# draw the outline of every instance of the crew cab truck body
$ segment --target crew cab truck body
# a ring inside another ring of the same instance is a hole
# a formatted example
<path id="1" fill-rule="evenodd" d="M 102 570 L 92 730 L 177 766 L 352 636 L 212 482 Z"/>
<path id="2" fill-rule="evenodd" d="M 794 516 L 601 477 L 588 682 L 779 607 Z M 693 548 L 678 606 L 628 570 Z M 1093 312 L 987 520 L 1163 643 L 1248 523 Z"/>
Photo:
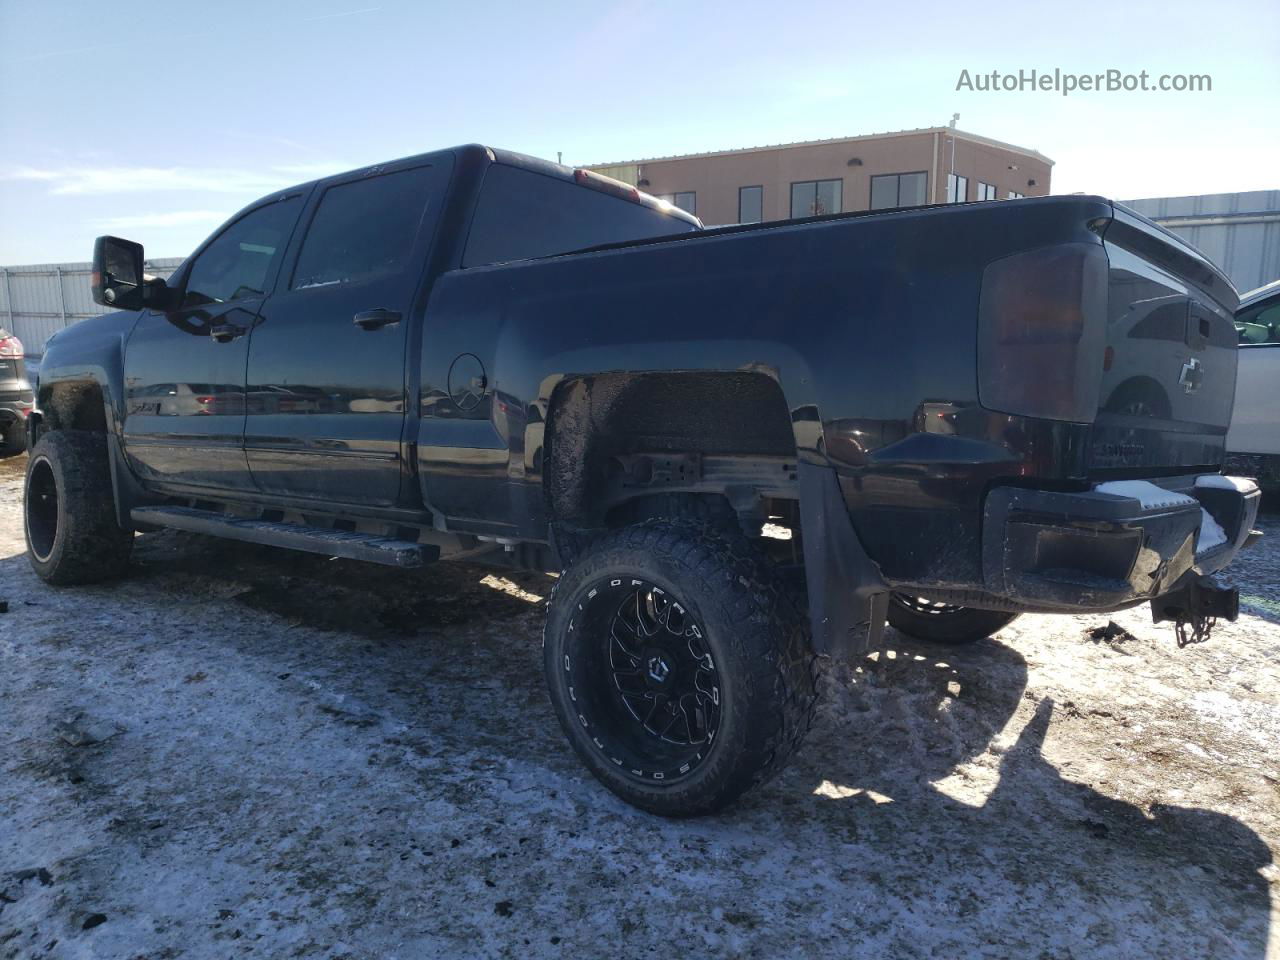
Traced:
<path id="1" fill-rule="evenodd" d="M 472 145 L 379 166 L 282 191 L 246 209 L 195 252 L 167 283 L 142 277 L 140 246 L 101 237 L 95 255 L 98 302 L 128 309 L 61 331 L 48 346 L 32 428 L 26 516 L 32 564 L 54 583 L 102 578 L 122 569 L 134 530 L 166 526 L 404 566 L 460 557 L 562 572 L 550 603 L 544 653 L 553 705 L 577 753 L 602 782 L 634 804 L 673 816 L 716 809 L 775 771 L 803 736 L 814 710 L 816 655 L 850 656 L 877 642 L 885 621 L 924 638 L 959 643 L 988 635 L 1020 612 L 1111 611 L 1151 600 L 1156 615 L 1200 627 L 1210 615 L 1232 616 L 1234 594 L 1207 581 L 1250 537 L 1259 495 L 1250 483 L 1218 477 L 1235 380 L 1234 289 L 1205 258 L 1156 226 L 1100 198 L 1078 196 L 834 216 L 704 231 L 692 217 L 604 177 Z"/>

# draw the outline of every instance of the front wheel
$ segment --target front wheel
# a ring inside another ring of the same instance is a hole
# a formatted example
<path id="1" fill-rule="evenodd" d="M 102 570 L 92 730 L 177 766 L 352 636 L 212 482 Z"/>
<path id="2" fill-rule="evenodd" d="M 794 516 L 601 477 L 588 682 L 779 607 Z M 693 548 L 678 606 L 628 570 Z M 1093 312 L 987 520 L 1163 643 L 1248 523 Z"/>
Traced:
<path id="1" fill-rule="evenodd" d="M 971 608 L 933 601 L 906 594 L 892 593 L 888 610 L 888 621 L 897 630 L 915 638 L 940 643 L 959 645 L 969 644 L 989 636 L 1011 623 L 1020 614 Z"/>
<path id="2" fill-rule="evenodd" d="M 30 454 L 25 482 L 24 523 L 29 560 L 38 576 L 52 584 L 74 584 L 95 582 L 120 575 L 126 567 L 134 533 L 118 526 L 110 477 L 106 439 L 103 434 L 84 431 L 56 431 L 43 434 Z"/>
<path id="3" fill-rule="evenodd" d="M 607 534 L 593 542 L 559 580 L 552 597 L 544 638 L 544 663 L 553 706 L 574 750 L 592 773 L 617 795 L 641 809 L 667 816 L 690 816 L 718 810 L 781 769 L 810 726 L 817 698 L 815 663 L 805 621 L 768 562 L 743 538 L 722 533 L 712 526 L 689 521 L 648 521 Z"/>

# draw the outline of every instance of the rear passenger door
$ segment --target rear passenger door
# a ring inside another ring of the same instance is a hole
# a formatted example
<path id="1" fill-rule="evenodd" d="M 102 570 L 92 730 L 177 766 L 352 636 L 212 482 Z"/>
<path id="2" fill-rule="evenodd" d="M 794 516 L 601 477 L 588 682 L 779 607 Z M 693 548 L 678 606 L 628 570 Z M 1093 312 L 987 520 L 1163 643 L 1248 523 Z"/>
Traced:
<path id="1" fill-rule="evenodd" d="M 264 494 L 373 506 L 391 506 L 398 500 L 403 466 L 402 433 L 406 407 L 406 343 L 431 236 L 445 196 L 449 172 L 447 159 L 437 165 L 418 161 L 367 170 L 323 184 L 312 203 L 296 258 L 264 306 L 252 335 L 247 366 L 246 454 L 255 485 Z"/>

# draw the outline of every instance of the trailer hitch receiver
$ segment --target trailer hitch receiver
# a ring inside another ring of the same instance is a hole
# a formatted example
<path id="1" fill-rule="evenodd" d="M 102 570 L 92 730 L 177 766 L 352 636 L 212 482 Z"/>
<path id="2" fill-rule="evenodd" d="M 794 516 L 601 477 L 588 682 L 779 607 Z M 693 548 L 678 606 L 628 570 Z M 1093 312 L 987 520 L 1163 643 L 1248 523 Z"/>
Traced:
<path id="1" fill-rule="evenodd" d="M 1218 618 L 1233 622 L 1238 618 L 1239 600 L 1238 589 L 1221 587 L 1211 576 L 1199 576 L 1180 589 L 1152 600 L 1151 605 L 1153 622 L 1173 621 L 1179 648 L 1209 640 Z"/>

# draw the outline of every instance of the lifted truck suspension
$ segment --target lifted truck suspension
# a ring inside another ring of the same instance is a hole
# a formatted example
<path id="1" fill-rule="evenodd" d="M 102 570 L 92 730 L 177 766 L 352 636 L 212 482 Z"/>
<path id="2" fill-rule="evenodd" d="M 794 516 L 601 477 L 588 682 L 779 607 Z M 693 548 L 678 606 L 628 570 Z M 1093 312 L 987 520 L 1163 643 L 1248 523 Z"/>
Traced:
<path id="1" fill-rule="evenodd" d="M 1153 622 L 1173 621 L 1178 648 L 1208 641 L 1219 617 L 1231 622 L 1238 619 L 1239 597 L 1237 589 L 1222 587 L 1210 576 L 1200 576 L 1181 588 L 1151 601 Z"/>

